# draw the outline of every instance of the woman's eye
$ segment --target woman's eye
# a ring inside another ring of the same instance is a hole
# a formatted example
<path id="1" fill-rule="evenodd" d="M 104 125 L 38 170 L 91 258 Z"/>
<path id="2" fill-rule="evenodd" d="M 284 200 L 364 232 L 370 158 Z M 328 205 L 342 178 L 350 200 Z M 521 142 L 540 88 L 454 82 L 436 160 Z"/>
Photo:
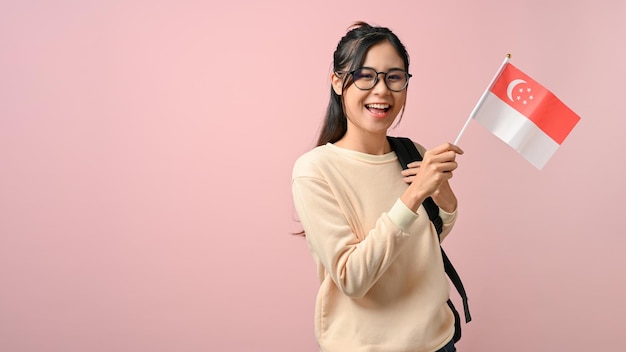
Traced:
<path id="1" fill-rule="evenodd" d="M 374 74 L 370 72 L 361 70 L 358 70 L 354 72 L 354 79 L 357 80 L 371 80 L 374 78 Z"/>
<path id="2" fill-rule="evenodd" d="M 400 81 L 405 79 L 405 75 L 402 73 L 398 72 L 394 72 L 392 73 L 387 75 L 387 79 L 391 81 Z"/>

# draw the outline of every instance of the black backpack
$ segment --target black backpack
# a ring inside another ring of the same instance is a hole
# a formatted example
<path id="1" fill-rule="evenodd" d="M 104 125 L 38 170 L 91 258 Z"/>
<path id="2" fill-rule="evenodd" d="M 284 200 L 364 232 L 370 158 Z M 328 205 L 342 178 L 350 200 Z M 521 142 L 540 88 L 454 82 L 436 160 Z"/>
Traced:
<path id="1" fill-rule="evenodd" d="M 394 150 L 403 169 L 407 169 L 410 162 L 417 161 L 421 161 L 422 157 L 412 141 L 408 138 L 400 137 L 387 137 L 393 151 Z M 446 273 L 457 290 L 462 299 L 463 303 L 466 323 L 471 322 L 471 316 L 469 311 L 468 300 L 466 292 L 459 276 L 443 249 L 440 245 L 444 267 Z M 422 204 L 426 211 L 436 230 L 438 235 L 441 235 L 443 223 L 439 213 L 439 208 L 431 197 L 427 197 Z M 449 298 L 447 302 L 455 317 L 455 325 L 454 342 L 460 341 L 461 336 L 461 326 L 459 314 Z"/>

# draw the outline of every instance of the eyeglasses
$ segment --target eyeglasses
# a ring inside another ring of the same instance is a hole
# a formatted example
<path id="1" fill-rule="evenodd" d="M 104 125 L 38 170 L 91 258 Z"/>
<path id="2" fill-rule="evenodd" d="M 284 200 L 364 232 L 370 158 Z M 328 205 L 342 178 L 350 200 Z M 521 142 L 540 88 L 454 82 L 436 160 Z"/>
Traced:
<path id="1" fill-rule="evenodd" d="M 354 84 L 358 89 L 365 90 L 371 90 L 378 82 L 378 78 L 380 74 L 384 74 L 384 81 L 388 89 L 394 92 L 399 92 L 403 90 L 408 86 L 408 82 L 412 75 L 401 69 L 392 69 L 386 72 L 378 72 L 372 68 L 366 67 L 362 67 L 352 71 L 347 72 L 345 71 L 338 71 L 337 74 L 342 74 L 346 73 L 352 75 Z"/>

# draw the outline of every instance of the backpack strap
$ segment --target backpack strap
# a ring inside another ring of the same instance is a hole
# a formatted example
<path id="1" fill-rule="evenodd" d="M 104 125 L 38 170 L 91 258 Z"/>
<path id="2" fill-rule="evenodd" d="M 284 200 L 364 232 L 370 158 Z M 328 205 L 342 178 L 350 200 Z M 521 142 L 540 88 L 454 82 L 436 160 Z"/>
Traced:
<path id="1" fill-rule="evenodd" d="M 407 169 L 410 162 L 417 161 L 421 161 L 422 157 L 412 141 L 408 138 L 400 137 L 387 137 L 393 151 L 394 150 L 403 169 Z M 440 245 L 444 267 L 446 273 L 461 296 L 463 302 L 466 324 L 472 320 L 470 315 L 467 295 L 461 280 L 457 272 L 441 246 Z M 424 207 L 439 236 L 443 229 L 443 222 L 439 214 L 439 208 L 431 197 L 427 197 L 423 202 Z M 450 298 L 447 302 L 455 317 L 455 327 L 454 342 L 460 340 L 461 336 L 461 328 L 459 315 Z"/>

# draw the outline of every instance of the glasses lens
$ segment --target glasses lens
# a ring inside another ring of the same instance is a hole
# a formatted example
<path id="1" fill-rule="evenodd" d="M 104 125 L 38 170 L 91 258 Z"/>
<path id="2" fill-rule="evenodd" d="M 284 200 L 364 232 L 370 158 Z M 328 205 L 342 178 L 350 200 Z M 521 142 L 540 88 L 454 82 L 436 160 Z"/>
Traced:
<path id="1" fill-rule="evenodd" d="M 407 87 L 408 81 L 408 76 L 406 72 L 400 69 L 395 69 L 388 71 L 385 78 L 387 86 L 390 90 L 395 91 L 401 91 Z"/>
<path id="2" fill-rule="evenodd" d="M 368 68 L 361 68 L 354 71 L 353 76 L 353 81 L 357 88 L 364 90 L 370 89 L 376 84 L 377 76 L 376 72 L 372 69 Z"/>

